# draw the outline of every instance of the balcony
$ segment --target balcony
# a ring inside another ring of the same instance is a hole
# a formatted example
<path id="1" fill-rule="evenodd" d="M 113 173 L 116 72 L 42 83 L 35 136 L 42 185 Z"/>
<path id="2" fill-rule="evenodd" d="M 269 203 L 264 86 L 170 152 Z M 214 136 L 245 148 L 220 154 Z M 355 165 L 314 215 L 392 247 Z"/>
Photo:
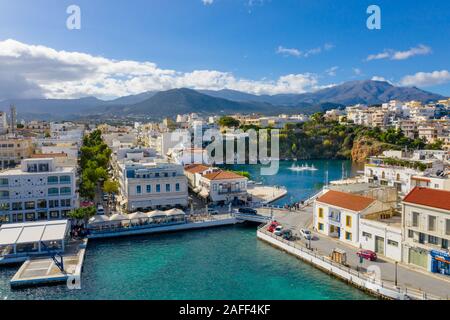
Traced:
<path id="1" fill-rule="evenodd" d="M 246 190 L 238 189 L 221 189 L 223 190 L 219 190 L 218 193 L 219 195 L 236 194 L 244 193 L 245 191 Z"/>

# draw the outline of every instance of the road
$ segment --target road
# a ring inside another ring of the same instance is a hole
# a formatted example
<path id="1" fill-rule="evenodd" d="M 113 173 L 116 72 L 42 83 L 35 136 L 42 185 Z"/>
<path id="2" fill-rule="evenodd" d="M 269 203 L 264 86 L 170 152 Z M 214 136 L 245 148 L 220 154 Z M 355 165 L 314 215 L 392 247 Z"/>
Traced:
<path id="1" fill-rule="evenodd" d="M 347 262 L 354 270 L 366 271 L 369 266 L 379 266 L 381 281 L 395 283 L 395 271 L 396 267 L 393 261 L 380 258 L 375 262 L 364 260 L 362 265 L 357 254 L 358 248 L 353 247 L 323 235 L 313 232 L 315 238 L 311 242 L 311 246 L 315 251 L 324 256 L 330 256 L 331 252 L 336 248 L 343 249 L 347 254 Z M 399 263 L 397 271 L 397 282 L 399 287 L 407 287 L 426 292 L 446 299 L 450 299 L 450 278 L 420 270 Z M 274 211 L 274 216 L 276 220 L 286 227 L 294 230 L 297 235 L 300 228 L 310 228 L 312 221 L 312 208 L 308 207 L 304 211 L 296 212 Z M 308 243 L 305 239 L 295 241 L 307 247 Z"/>

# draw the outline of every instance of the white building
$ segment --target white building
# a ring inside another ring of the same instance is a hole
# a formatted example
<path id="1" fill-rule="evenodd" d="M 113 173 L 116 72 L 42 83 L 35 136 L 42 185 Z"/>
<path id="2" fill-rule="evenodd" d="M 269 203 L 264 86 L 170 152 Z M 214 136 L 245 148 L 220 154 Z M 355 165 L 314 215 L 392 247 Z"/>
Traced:
<path id="1" fill-rule="evenodd" d="M 448 178 L 444 171 L 445 166 L 443 161 L 433 157 L 421 157 L 418 150 L 413 154 L 408 154 L 402 151 L 385 151 L 382 156 L 369 158 L 369 162 L 365 165 L 364 174 L 367 183 L 396 187 L 399 192 L 406 195 L 413 187 L 417 185 L 418 178 L 428 178 L 427 181 L 436 180 L 430 187 L 437 188 L 444 188 L 448 185 Z"/>
<path id="2" fill-rule="evenodd" d="M 360 219 L 367 215 L 383 211 L 391 208 L 383 206 L 383 203 L 375 199 L 358 195 L 332 190 L 328 190 L 321 196 L 314 201 L 314 229 L 323 234 L 338 239 L 343 242 L 359 247 L 360 245 Z"/>
<path id="3" fill-rule="evenodd" d="M 364 219 L 360 219 L 360 236 L 359 236 L 361 248 L 373 251 L 380 255 L 399 262 L 402 260 L 402 240 L 401 217 L 393 217 L 386 219 L 378 219 L 374 220 Z"/>
<path id="4" fill-rule="evenodd" d="M 200 178 L 199 183 L 199 191 L 198 189 L 199 196 L 210 202 L 215 204 L 246 203 L 248 199 L 247 188 L 248 179 L 245 177 L 229 171 L 225 171 L 215 168 L 211 168 L 211 170 L 204 172 Z"/>
<path id="5" fill-rule="evenodd" d="M 8 125 L 7 116 L 6 112 L 0 112 L 0 134 L 6 134 L 8 131 Z"/>
<path id="6" fill-rule="evenodd" d="M 187 181 L 183 171 L 183 166 L 174 164 L 159 162 L 146 162 L 142 163 L 128 160 L 128 161 L 118 163 L 118 178 L 120 185 L 120 190 L 121 206 L 131 213 L 138 210 L 147 211 L 154 209 L 182 207 L 187 207 L 188 203 L 188 190 Z"/>
<path id="7" fill-rule="evenodd" d="M 43 159 L 27 159 L 23 161 L 20 168 L 7 170 L 0 173 L 0 221 L 4 223 L 13 222 L 20 222 L 57 219 L 65 218 L 70 211 L 78 206 L 78 199 L 76 191 L 76 183 L 75 179 L 76 167 L 56 167 L 54 159 L 48 158 Z"/>
<path id="8" fill-rule="evenodd" d="M 434 272 L 450 275 L 450 254 L 449 250 L 450 234 L 450 192 L 416 187 L 403 199 L 403 208 L 402 212 L 403 224 L 403 262 Z"/>

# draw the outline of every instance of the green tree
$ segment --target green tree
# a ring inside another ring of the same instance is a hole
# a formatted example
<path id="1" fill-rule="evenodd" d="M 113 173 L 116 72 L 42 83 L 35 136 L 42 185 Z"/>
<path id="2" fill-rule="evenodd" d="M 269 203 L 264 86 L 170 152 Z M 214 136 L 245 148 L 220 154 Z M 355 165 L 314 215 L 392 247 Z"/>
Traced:
<path id="1" fill-rule="evenodd" d="M 72 219 L 78 221 L 82 221 L 86 223 L 92 217 L 96 214 L 96 208 L 92 206 L 91 207 L 87 207 L 79 208 L 73 210 L 69 212 L 68 216 Z"/>
<path id="2" fill-rule="evenodd" d="M 223 127 L 232 128 L 237 128 L 240 126 L 240 122 L 232 117 L 228 116 L 222 116 L 218 121 L 219 126 Z"/>
<path id="3" fill-rule="evenodd" d="M 118 181 L 108 179 L 108 180 L 104 182 L 103 189 L 104 192 L 110 194 L 115 193 L 113 194 L 117 194 L 119 191 L 119 185 Z"/>

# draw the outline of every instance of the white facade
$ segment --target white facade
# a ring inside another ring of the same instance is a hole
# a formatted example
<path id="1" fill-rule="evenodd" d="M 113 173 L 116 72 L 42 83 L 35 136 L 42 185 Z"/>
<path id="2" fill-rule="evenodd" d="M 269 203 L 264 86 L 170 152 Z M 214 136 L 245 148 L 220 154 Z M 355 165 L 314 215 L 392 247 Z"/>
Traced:
<path id="1" fill-rule="evenodd" d="M 394 226 L 380 221 L 361 219 L 360 222 L 360 242 L 361 248 L 373 251 L 390 259 L 400 262 L 402 258 L 402 232 L 400 223 Z"/>
<path id="2" fill-rule="evenodd" d="M 63 168 L 55 166 L 55 159 L 27 159 L 23 161 L 20 169 L 12 169 L 4 171 L 0 173 L 0 218 L 3 223 L 8 222 L 21 222 L 41 220 L 61 219 L 67 216 L 68 212 L 78 206 L 78 198 L 76 192 L 76 167 L 67 167 Z"/>
<path id="3" fill-rule="evenodd" d="M 130 212 L 141 210 L 147 210 L 163 208 L 183 207 L 187 207 L 188 203 L 188 191 L 187 180 L 184 174 L 183 168 L 181 165 L 165 163 L 135 163 L 131 161 L 118 164 L 119 172 L 119 178 L 121 197 L 121 205 Z"/>

